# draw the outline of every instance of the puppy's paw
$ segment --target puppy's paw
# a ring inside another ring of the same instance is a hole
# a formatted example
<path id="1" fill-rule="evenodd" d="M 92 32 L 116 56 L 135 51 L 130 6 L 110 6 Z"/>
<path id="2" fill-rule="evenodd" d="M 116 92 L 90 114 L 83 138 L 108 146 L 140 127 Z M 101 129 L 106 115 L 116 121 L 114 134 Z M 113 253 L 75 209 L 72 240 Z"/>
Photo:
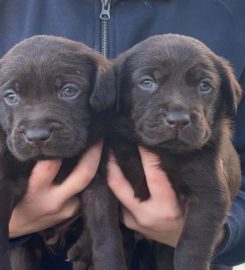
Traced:
<path id="1" fill-rule="evenodd" d="M 69 261 L 72 263 L 73 269 L 74 270 L 93 270 L 92 263 L 92 254 L 89 253 L 91 252 L 87 252 L 87 249 L 83 249 L 83 250 L 77 246 L 73 246 L 69 251 L 67 256 Z"/>
<path id="2" fill-rule="evenodd" d="M 68 260 L 72 262 L 73 268 L 75 270 L 93 270 L 92 263 L 92 245 L 91 240 L 89 236 L 89 234 L 84 231 L 83 233 L 77 241 L 69 250 L 67 254 Z"/>
<path id="3" fill-rule="evenodd" d="M 86 265 L 88 264 L 82 261 L 77 261 L 72 264 L 73 268 L 73 270 L 93 270 L 93 269 L 92 265 Z"/>

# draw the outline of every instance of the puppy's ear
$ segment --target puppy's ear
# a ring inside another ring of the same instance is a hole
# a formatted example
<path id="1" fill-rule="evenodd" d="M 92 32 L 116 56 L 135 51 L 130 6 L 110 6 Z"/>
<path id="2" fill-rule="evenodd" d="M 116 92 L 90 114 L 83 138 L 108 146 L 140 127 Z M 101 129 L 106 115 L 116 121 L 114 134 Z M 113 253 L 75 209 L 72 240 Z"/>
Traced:
<path id="1" fill-rule="evenodd" d="M 96 79 L 92 93 L 89 101 L 91 106 L 95 111 L 100 112 L 111 108 L 115 106 L 116 100 L 116 73 L 112 65 L 111 67 L 105 69 L 103 68 L 98 68 Z"/>
<path id="2" fill-rule="evenodd" d="M 230 67 L 229 63 L 225 59 L 221 58 L 219 60 L 219 70 L 221 77 L 221 89 L 225 104 L 225 111 L 228 117 L 233 117 L 235 116 L 237 112 L 237 108 L 241 100 L 242 96 L 242 90 L 240 85 L 236 78 L 232 68 Z"/>

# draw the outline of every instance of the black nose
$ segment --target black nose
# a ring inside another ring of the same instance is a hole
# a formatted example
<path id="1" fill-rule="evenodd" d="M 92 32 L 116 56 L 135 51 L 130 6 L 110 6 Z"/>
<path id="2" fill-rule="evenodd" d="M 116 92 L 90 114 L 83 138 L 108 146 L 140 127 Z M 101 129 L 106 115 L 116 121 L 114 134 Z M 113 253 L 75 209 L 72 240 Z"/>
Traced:
<path id="1" fill-rule="evenodd" d="M 178 127 L 184 127 L 190 124 L 191 121 L 190 116 L 188 113 L 180 112 L 167 112 L 164 118 L 165 123 L 169 126 L 173 128 Z"/>
<path id="2" fill-rule="evenodd" d="M 38 143 L 44 142 L 48 140 L 50 136 L 51 132 L 49 129 L 43 128 L 33 128 L 25 130 L 24 135 L 25 137 L 29 142 Z"/>

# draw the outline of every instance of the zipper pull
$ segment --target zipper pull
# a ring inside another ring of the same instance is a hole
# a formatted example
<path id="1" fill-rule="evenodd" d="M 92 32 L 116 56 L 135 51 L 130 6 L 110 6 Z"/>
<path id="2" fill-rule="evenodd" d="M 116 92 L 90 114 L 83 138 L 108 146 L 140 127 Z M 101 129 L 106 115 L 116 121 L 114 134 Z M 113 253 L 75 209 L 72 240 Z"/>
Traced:
<path id="1" fill-rule="evenodd" d="M 101 0 L 102 7 L 100 15 L 100 19 L 105 21 L 106 20 L 110 20 L 110 5 L 111 3 L 110 2 L 112 1 L 108 0 Z"/>

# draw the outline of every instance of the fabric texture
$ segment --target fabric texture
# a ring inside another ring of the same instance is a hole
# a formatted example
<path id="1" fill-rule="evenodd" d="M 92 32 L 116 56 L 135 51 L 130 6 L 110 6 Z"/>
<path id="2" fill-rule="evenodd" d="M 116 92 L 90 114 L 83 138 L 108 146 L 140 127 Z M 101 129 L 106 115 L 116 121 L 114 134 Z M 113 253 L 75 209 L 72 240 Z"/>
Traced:
<path id="1" fill-rule="evenodd" d="M 202 41 L 216 53 L 230 61 L 244 90 L 245 88 L 245 18 L 244 14 L 245 6 L 245 0 L 160 0 L 112 0 L 111 9 L 111 18 L 108 23 L 109 27 L 109 57 L 112 58 L 139 42 L 152 35 L 168 33 L 178 33 L 194 37 Z M 101 0 L 51 0 L 47 1 L 39 0 L 0 0 L 0 57 L 16 43 L 28 37 L 39 34 L 45 34 L 62 36 L 82 42 L 99 51 L 101 46 L 101 23 L 99 16 L 101 9 Z M 241 190 L 233 204 L 232 210 L 227 222 L 227 238 L 214 256 L 214 269 L 224 270 L 231 269 L 231 265 L 238 264 L 245 260 L 245 129 L 245 101 L 243 97 L 236 119 L 236 133 L 234 139 L 235 146 L 240 155 L 243 173 Z M 60 265 L 57 269 L 61 269 Z"/>

